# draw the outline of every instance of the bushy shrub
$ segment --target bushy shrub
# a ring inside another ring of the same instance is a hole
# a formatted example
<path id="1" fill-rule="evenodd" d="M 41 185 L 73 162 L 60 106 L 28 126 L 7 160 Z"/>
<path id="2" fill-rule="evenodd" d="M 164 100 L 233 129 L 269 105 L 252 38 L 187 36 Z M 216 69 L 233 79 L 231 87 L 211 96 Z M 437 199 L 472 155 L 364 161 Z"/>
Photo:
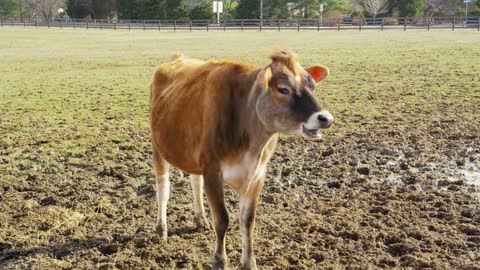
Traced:
<path id="1" fill-rule="evenodd" d="M 398 20 L 396 18 L 390 17 L 387 17 L 383 18 L 383 24 L 386 25 L 398 25 Z"/>
<path id="2" fill-rule="evenodd" d="M 342 12 L 341 12 L 337 10 L 330 10 L 332 11 L 328 11 L 323 14 L 323 25 L 329 26 L 333 26 L 338 24 L 338 21 L 342 22 L 342 18 L 343 18 Z"/>

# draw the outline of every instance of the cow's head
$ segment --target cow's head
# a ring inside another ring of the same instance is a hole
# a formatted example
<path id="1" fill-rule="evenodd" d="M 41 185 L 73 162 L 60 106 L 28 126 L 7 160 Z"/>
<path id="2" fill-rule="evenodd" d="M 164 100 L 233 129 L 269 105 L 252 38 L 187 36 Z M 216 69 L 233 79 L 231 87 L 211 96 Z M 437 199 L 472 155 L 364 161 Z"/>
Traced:
<path id="1" fill-rule="evenodd" d="M 308 68 L 304 68 L 297 62 L 295 53 L 285 50 L 276 50 L 271 55 L 272 63 L 261 71 L 258 75 L 257 82 L 263 90 L 257 101 L 256 110 L 259 118 L 267 130 L 286 134 L 301 134 L 306 140 L 317 140 L 321 139 L 320 129 L 325 129 L 330 127 L 333 122 L 333 116 L 328 111 L 324 110 L 315 98 L 313 93 L 317 84 L 319 83 L 329 75 L 329 69 L 321 65 L 315 65 Z"/>

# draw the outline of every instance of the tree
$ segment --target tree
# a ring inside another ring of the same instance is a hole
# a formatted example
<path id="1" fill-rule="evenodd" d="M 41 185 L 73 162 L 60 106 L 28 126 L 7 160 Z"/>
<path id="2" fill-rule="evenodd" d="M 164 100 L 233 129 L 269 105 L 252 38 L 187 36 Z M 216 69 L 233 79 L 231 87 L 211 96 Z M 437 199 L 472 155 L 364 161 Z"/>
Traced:
<path id="1" fill-rule="evenodd" d="M 428 0 L 428 5 L 429 7 L 433 12 L 437 12 L 442 13 L 449 16 L 454 16 L 459 12 L 461 5 L 464 2 L 460 0 Z"/>
<path id="2" fill-rule="evenodd" d="M 118 14 L 119 18 L 125 19 L 140 20 L 148 19 L 153 20 L 163 20 L 186 19 L 188 18 L 188 11 L 182 0 L 118 0 L 117 4 L 118 8 Z"/>
<path id="3" fill-rule="evenodd" d="M 400 0 L 402 1 L 398 1 L 398 5 L 399 15 L 402 17 L 414 17 L 423 16 L 423 13 L 426 8 L 426 5 L 425 0 Z"/>
<path id="4" fill-rule="evenodd" d="M 260 17 L 259 6 L 259 1 L 257 0 L 241 0 L 236 10 L 235 14 L 235 18 L 244 19 L 255 19 Z"/>
<path id="5" fill-rule="evenodd" d="M 235 11 L 239 4 L 239 1 L 237 0 L 223 0 L 223 12 L 222 17 L 225 18 L 233 18 L 235 14 Z"/>
<path id="6" fill-rule="evenodd" d="M 90 17 L 94 19 L 100 19 L 113 18 L 117 16 L 117 0 L 67 0 L 67 11 L 70 17 L 77 18 L 81 18 Z"/>
<path id="7" fill-rule="evenodd" d="M 363 3 L 363 5 L 365 9 L 365 11 L 375 19 L 377 15 L 382 14 L 388 12 L 388 2 L 385 0 L 365 0 Z"/>
<path id="8" fill-rule="evenodd" d="M 46 19 L 53 18 L 57 15 L 57 10 L 60 8 L 65 8 L 65 0 L 29 0 L 28 2 L 28 6 L 30 10 L 32 10 L 35 14 L 39 14 L 40 15 L 44 18 Z"/>
<path id="9" fill-rule="evenodd" d="M 319 10 L 320 4 L 324 4 L 324 12 L 330 11 L 334 11 L 334 10 L 338 11 L 342 13 L 347 13 L 351 11 L 352 7 L 350 0 L 298 0 L 294 9 L 295 9 L 297 14 L 302 14 L 304 18 L 315 18 L 319 16 Z"/>
<path id="10" fill-rule="evenodd" d="M 0 16 L 5 17 L 14 16 L 14 15 L 16 8 L 16 1 L 14 0 L 0 0 Z"/>
<path id="11" fill-rule="evenodd" d="M 189 18 L 192 20 L 213 19 L 214 15 L 211 1 L 203 1 L 203 2 L 191 8 L 189 12 Z"/>

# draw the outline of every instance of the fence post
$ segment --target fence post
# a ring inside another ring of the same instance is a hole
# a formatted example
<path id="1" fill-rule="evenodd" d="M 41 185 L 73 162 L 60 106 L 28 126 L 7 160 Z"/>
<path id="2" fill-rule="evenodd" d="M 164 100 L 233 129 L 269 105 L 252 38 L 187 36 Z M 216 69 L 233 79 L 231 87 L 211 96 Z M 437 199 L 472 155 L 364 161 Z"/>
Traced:
<path id="1" fill-rule="evenodd" d="M 23 19 L 22 18 L 23 22 L 23 26 L 26 27 L 26 21 Z"/>
<path id="2" fill-rule="evenodd" d="M 278 22 L 278 30 L 280 33 L 281 28 L 280 30 L 280 20 L 276 21 Z"/>
<path id="3" fill-rule="evenodd" d="M 384 27 L 384 17 L 382 17 L 381 22 L 381 31 L 383 31 Z"/>
<path id="4" fill-rule="evenodd" d="M 243 31 L 243 18 L 242 20 L 242 33 Z"/>
<path id="5" fill-rule="evenodd" d="M 176 32 L 176 20 L 174 20 L 174 32 Z"/>
<path id="6" fill-rule="evenodd" d="M 209 20 L 207 20 L 206 27 L 207 33 L 209 30 Z M 243 20 L 242 21 L 243 23 Z"/>
<path id="7" fill-rule="evenodd" d="M 340 19 L 337 19 L 338 32 L 339 30 L 340 32 Z"/>
<path id="8" fill-rule="evenodd" d="M 87 31 L 89 28 L 89 20 L 87 18 Z"/>
<path id="9" fill-rule="evenodd" d="M 226 19 L 224 19 L 223 24 L 223 30 L 226 31 Z"/>
<path id="10" fill-rule="evenodd" d="M 362 20 L 362 18 L 359 18 L 359 31 L 363 30 L 362 29 L 363 18 Z"/>
<path id="11" fill-rule="evenodd" d="M 0 16 L 0 24 L 3 28 L 3 16 Z"/>
<path id="12" fill-rule="evenodd" d="M 478 18 L 477 31 L 480 31 L 480 15 Z"/>
<path id="13" fill-rule="evenodd" d="M 116 24 L 117 24 L 115 20 L 114 22 L 114 31 L 116 31 Z"/>
<path id="14" fill-rule="evenodd" d="M 36 29 L 38 26 L 38 19 L 36 17 L 35 22 Z"/>
<path id="15" fill-rule="evenodd" d="M 427 30 L 430 31 L 430 27 L 431 19 L 429 18 L 427 18 Z"/>
<path id="16" fill-rule="evenodd" d="M 51 19 L 47 18 L 48 26 L 49 29 L 50 27 L 50 20 Z"/>
<path id="17" fill-rule="evenodd" d="M 145 31 L 145 20 L 143 20 L 143 31 Z"/>
<path id="18" fill-rule="evenodd" d="M 158 31 L 162 30 L 161 29 L 161 20 L 158 20 Z"/>
<path id="19" fill-rule="evenodd" d="M 128 23 L 128 28 L 130 32 L 131 26 L 131 22 L 129 18 Z"/>
<path id="20" fill-rule="evenodd" d="M 452 31 L 456 30 L 455 29 L 455 15 L 452 20 Z"/>
<path id="21" fill-rule="evenodd" d="M 406 26 L 408 19 L 408 17 L 405 17 L 404 20 L 404 31 L 406 31 Z"/>
<path id="22" fill-rule="evenodd" d="M 191 33 L 192 30 L 192 20 L 189 20 L 189 29 Z"/>
<path id="23" fill-rule="evenodd" d="M 262 30 L 262 26 L 263 22 L 261 21 L 259 21 L 259 27 L 260 33 Z"/>
<path id="24" fill-rule="evenodd" d="M 299 32 L 300 28 L 300 19 L 297 19 L 297 32 Z"/>
<path id="25" fill-rule="evenodd" d="M 73 26 L 75 30 L 76 28 L 76 19 L 73 19 Z"/>
<path id="26" fill-rule="evenodd" d="M 321 19 L 317 20 L 317 32 L 319 32 L 320 28 L 320 20 Z"/>

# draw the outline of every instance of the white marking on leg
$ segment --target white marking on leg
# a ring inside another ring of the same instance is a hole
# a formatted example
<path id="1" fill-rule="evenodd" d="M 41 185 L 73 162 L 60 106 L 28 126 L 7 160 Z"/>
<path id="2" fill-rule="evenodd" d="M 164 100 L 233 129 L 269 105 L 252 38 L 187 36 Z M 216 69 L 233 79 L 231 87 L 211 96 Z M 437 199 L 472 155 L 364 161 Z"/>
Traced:
<path id="1" fill-rule="evenodd" d="M 168 172 L 161 175 L 156 176 L 156 182 L 155 186 L 156 190 L 157 206 L 157 229 L 161 227 L 164 239 L 167 235 L 167 205 L 169 197 L 170 189 L 169 173 Z"/>
<path id="2" fill-rule="evenodd" d="M 194 174 L 190 175 L 190 180 L 192 188 L 193 198 L 194 210 L 195 220 L 197 227 L 202 226 L 206 226 L 206 220 L 204 207 L 203 202 L 203 189 L 204 183 L 203 176 L 197 175 L 192 175 Z"/>

